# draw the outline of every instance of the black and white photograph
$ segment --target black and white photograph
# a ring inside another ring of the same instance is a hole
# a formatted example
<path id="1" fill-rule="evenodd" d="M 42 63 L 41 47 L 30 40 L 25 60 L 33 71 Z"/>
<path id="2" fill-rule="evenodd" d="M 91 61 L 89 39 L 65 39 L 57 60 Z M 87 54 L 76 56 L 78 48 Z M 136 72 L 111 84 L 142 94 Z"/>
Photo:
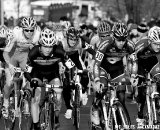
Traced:
<path id="1" fill-rule="evenodd" d="M 160 130 L 160 0 L 0 0 L 0 130 Z"/>

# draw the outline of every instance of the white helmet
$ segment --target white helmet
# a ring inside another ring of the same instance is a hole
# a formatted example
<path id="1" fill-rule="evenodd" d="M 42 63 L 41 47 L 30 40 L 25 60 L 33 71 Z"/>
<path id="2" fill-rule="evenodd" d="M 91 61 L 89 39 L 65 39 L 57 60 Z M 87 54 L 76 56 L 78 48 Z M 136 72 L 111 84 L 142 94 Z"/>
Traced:
<path id="1" fill-rule="evenodd" d="M 0 37 L 6 38 L 7 36 L 7 27 L 5 25 L 1 25 L 3 26 L 0 26 Z"/>
<path id="2" fill-rule="evenodd" d="M 160 45 L 160 27 L 156 26 L 153 27 L 149 30 L 148 35 L 149 40 L 151 40 L 153 42 L 159 43 Z"/>
<path id="3" fill-rule="evenodd" d="M 23 19 L 22 17 L 21 24 L 22 28 L 25 29 L 33 29 L 36 25 L 36 20 L 34 18 L 30 17 L 24 17 Z"/>
<path id="4" fill-rule="evenodd" d="M 42 30 L 40 39 L 40 43 L 41 45 L 50 47 L 54 46 L 57 42 L 56 34 L 51 30 L 47 28 L 46 28 Z"/>

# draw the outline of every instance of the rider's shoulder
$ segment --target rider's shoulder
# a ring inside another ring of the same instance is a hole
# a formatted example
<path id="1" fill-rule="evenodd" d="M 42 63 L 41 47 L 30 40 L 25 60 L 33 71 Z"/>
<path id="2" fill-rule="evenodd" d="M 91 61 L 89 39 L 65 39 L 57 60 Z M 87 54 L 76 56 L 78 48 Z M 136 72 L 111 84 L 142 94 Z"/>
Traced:
<path id="1" fill-rule="evenodd" d="M 139 48 L 139 46 L 147 47 L 149 44 L 149 39 L 146 37 L 144 37 L 138 41 L 137 42 L 135 46 L 137 47 L 135 48 Z"/>
<path id="2" fill-rule="evenodd" d="M 22 34 L 23 30 L 21 27 L 17 26 L 16 25 L 13 29 L 13 35 L 16 36 L 20 36 Z"/>
<path id="3" fill-rule="evenodd" d="M 36 55 L 37 55 L 40 50 L 39 49 L 40 46 L 39 45 L 35 45 L 29 52 L 30 57 L 32 57 Z"/>
<path id="4" fill-rule="evenodd" d="M 111 45 L 114 41 L 114 39 L 110 36 L 107 37 L 101 41 L 99 45 L 98 50 L 102 50 L 106 48 L 107 46 Z"/>
<path id="5" fill-rule="evenodd" d="M 130 41 L 132 40 L 127 39 L 127 43 L 128 47 L 133 48 L 134 50 L 135 46 L 134 42 Z"/>
<path id="6" fill-rule="evenodd" d="M 17 26 L 16 25 L 13 29 L 13 31 L 21 31 L 23 29 L 21 27 Z"/>

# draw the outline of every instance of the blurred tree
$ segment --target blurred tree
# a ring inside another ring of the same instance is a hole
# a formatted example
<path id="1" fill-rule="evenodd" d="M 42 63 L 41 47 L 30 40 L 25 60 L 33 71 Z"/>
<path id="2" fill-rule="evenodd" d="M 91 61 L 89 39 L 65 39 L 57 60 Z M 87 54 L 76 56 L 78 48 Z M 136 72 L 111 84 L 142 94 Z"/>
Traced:
<path id="1" fill-rule="evenodd" d="M 159 9 L 160 7 L 160 0 L 93 0 L 99 3 L 101 8 L 107 13 L 107 16 L 113 16 L 122 20 L 127 13 L 129 17 L 129 19 L 133 19 L 135 23 L 140 23 L 143 18 L 147 19 L 149 21 L 152 17 L 154 18 L 158 18 L 160 15 Z"/>

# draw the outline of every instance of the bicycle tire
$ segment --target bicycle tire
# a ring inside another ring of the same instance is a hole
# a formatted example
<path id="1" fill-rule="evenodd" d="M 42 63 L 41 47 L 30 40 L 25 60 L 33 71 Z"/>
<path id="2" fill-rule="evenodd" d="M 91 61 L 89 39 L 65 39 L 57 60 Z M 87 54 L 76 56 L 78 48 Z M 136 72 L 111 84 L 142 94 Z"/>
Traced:
<path id="1" fill-rule="evenodd" d="M 145 121 L 146 125 L 153 124 L 153 113 L 150 117 L 149 114 L 147 105 L 147 101 L 146 104 L 144 108 L 144 118 L 146 122 Z M 152 107 L 151 109 L 151 114 L 152 112 Z"/>
<path id="2" fill-rule="evenodd" d="M 104 106 L 105 104 L 107 115 L 108 121 L 106 125 L 105 123 L 107 122 L 101 123 L 102 130 L 113 130 L 114 126 L 113 118 L 112 113 L 112 111 L 110 105 L 105 103 Z M 103 114 L 102 115 L 104 120 L 104 114 L 103 110 L 101 110 Z M 107 105 L 109 106 L 106 106 Z M 103 107 L 103 106 L 102 105 L 102 107 Z M 106 128 L 106 126 L 107 126 L 107 127 Z"/>
<path id="3" fill-rule="evenodd" d="M 118 130 L 120 130 L 122 126 L 123 129 L 124 127 L 124 130 L 127 130 L 131 128 L 127 128 L 131 126 L 131 123 L 129 114 L 125 106 L 123 105 L 122 104 L 120 101 L 116 101 L 116 102 L 117 103 L 113 104 L 117 106 L 112 106 L 116 108 L 116 117 L 118 120 Z M 114 128 L 112 129 L 117 130 L 116 126 L 114 125 L 113 126 Z M 114 123 L 115 125 L 115 120 L 113 120 L 113 125 Z"/>
<path id="4" fill-rule="evenodd" d="M 46 111 L 44 107 L 44 106 L 41 108 L 39 121 L 40 121 L 40 129 L 42 130 L 46 130 L 46 126 L 45 117 L 45 112 L 46 114 L 45 110 Z"/>
<path id="5" fill-rule="evenodd" d="M 78 85 L 76 85 L 75 88 L 75 96 L 73 97 L 75 97 L 74 101 L 73 112 L 73 125 L 74 125 L 76 130 L 78 130 L 80 126 L 80 89 L 79 91 L 80 86 Z"/>
<path id="6" fill-rule="evenodd" d="M 32 119 L 31 114 L 25 114 L 22 112 L 24 105 L 23 107 L 24 103 L 24 99 L 23 101 L 20 102 L 22 102 L 21 107 L 21 130 L 30 130 L 31 128 L 32 123 Z M 29 103 L 28 102 L 28 104 L 29 104 Z"/>
<path id="7" fill-rule="evenodd" d="M 50 130 L 54 130 L 55 126 L 55 118 L 54 105 L 53 103 L 50 103 L 49 108 L 49 128 Z"/>
<path id="8" fill-rule="evenodd" d="M 101 126 L 98 127 L 95 125 L 94 124 L 91 120 L 92 111 L 93 109 L 93 105 L 91 105 L 90 112 L 90 116 L 89 129 L 92 130 L 99 130 Z"/>

